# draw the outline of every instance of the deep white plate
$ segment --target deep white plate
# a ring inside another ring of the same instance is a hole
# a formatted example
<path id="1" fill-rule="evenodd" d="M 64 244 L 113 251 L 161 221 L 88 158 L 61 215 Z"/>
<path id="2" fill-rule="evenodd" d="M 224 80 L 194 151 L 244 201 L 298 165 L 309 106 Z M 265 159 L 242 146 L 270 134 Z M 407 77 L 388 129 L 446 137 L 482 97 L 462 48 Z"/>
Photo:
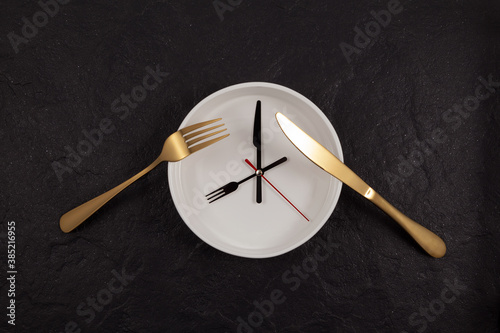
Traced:
<path id="1" fill-rule="evenodd" d="M 252 82 L 231 86 L 216 92 L 204 99 L 192 109 L 181 124 L 180 128 L 203 121 L 221 117 L 230 134 L 229 137 L 178 162 L 169 163 L 168 176 L 170 191 L 179 214 L 191 230 L 200 238 L 213 247 L 230 254 L 252 258 L 262 258 L 275 256 L 291 251 L 311 238 L 327 221 L 334 209 L 339 197 L 342 183 L 316 166 L 297 150 L 281 131 L 275 119 L 275 112 L 282 112 L 319 142 L 343 161 L 341 145 L 333 126 L 319 108 L 301 94 L 280 85 L 258 82 Z M 236 191 L 210 204 L 206 201 L 205 195 L 231 181 L 239 181 L 255 172 L 243 161 L 248 158 L 255 166 L 256 150 L 252 142 L 255 107 L 257 99 L 262 102 L 262 168 L 284 156 L 288 161 L 266 172 L 265 177 L 296 206 L 309 220 L 305 219 L 269 185 L 263 181 L 263 201 L 260 205 L 255 202 L 256 182 L 254 178 L 240 185 Z"/>

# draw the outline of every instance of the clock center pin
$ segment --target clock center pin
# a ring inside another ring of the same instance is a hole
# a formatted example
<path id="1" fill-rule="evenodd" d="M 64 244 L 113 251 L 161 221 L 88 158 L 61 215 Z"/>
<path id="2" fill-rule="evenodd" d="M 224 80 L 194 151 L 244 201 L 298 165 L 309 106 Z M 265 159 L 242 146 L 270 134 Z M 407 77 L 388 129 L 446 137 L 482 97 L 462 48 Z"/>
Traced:
<path id="1" fill-rule="evenodd" d="M 262 176 L 263 175 L 263 171 L 259 169 L 260 170 L 256 170 L 255 173 L 257 176 Z"/>

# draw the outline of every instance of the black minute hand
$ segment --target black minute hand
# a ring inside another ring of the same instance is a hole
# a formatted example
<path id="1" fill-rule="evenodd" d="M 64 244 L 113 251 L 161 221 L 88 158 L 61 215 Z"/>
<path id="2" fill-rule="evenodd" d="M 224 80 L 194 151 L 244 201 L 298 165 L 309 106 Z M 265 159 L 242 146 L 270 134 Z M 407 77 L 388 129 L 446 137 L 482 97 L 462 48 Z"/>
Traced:
<path id="1" fill-rule="evenodd" d="M 261 169 L 261 102 L 262 101 L 258 100 L 256 106 L 253 135 L 253 143 L 257 150 L 257 160 L 256 164 L 257 172 Z M 256 202 L 261 204 L 262 200 L 262 179 L 259 174 L 256 178 Z"/>

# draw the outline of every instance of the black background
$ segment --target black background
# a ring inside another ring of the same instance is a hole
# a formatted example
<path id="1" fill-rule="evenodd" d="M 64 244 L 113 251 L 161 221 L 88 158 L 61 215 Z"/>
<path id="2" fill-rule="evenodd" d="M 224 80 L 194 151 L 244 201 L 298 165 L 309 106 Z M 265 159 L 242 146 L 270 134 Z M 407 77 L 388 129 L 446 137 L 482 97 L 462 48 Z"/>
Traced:
<path id="1" fill-rule="evenodd" d="M 22 37 L 23 16 L 30 20 L 42 8 L 35 1 L 1 1 L 0 20 L 0 161 L 1 271 L 5 278 L 7 252 L 7 221 L 16 221 L 17 253 L 16 328 L 6 324 L 7 283 L 1 278 L 1 328 L 11 332 L 64 332 L 67 325 L 83 332 L 237 332 L 238 316 L 247 321 L 257 302 L 268 300 L 273 289 L 282 290 L 285 298 L 254 332 L 498 332 L 500 307 L 499 274 L 499 123 L 500 87 L 471 112 L 450 114 L 447 110 L 473 96 L 481 76 L 499 82 L 500 8 L 498 1 L 401 1 L 402 9 L 374 39 L 348 62 L 342 52 L 339 43 L 354 45 L 355 27 L 362 29 L 373 19 L 370 12 L 387 9 L 388 1 L 243 1 L 219 17 L 211 1 L 70 1 L 15 52 L 7 35 L 12 32 Z M 333 216 L 311 241 L 289 253 L 274 258 L 257 260 L 232 256 L 213 249 L 195 236 L 179 217 L 169 193 L 165 163 L 126 190 L 75 231 L 64 235 L 57 224 L 63 213 L 129 178 L 156 158 L 166 137 L 176 130 L 187 113 L 206 96 L 229 85 L 251 81 L 267 81 L 290 87 L 307 97 L 326 113 L 341 139 L 346 164 L 406 214 L 443 237 L 449 249 L 444 259 L 431 259 L 389 218 L 345 186 Z M 60 182 L 53 169 L 53 161 L 66 164 L 66 145 L 75 149 L 84 136 L 82 131 L 95 129 L 105 117 L 116 127 L 71 173 L 64 173 Z M 110 108 L 114 100 L 141 83 L 148 66 L 170 73 L 123 121 Z M 329 239 L 339 245 L 293 292 L 281 275 L 310 256 L 321 241 Z M 77 307 L 89 297 L 96 297 L 122 269 L 136 276 L 88 323 L 89 316 L 77 315 Z M 446 134 L 446 141 L 425 149 L 414 143 L 431 139 L 436 128 Z M 446 291 L 446 280 L 463 287 L 454 294 Z M 427 319 L 418 312 L 432 305 L 436 313 Z M 401 158 L 409 159 L 417 166 L 404 170 Z M 450 303 L 440 301 L 443 290 Z"/>

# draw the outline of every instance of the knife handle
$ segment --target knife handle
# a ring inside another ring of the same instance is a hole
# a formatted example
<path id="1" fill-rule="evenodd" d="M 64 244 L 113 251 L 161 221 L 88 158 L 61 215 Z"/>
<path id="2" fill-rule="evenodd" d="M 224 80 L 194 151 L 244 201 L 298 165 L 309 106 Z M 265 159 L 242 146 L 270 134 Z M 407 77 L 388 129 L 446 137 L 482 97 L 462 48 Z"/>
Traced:
<path id="1" fill-rule="evenodd" d="M 444 256 L 446 252 L 446 246 L 443 240 L 438 236 L 432 232 L 406 216 L 393 206 L 380 195 L 371 188 L 371 193 L 367 197 L 372 202 L 381 209 L 388 215 L 394 219 L 428 254 L 436 258 L 440 258 Z"/>

